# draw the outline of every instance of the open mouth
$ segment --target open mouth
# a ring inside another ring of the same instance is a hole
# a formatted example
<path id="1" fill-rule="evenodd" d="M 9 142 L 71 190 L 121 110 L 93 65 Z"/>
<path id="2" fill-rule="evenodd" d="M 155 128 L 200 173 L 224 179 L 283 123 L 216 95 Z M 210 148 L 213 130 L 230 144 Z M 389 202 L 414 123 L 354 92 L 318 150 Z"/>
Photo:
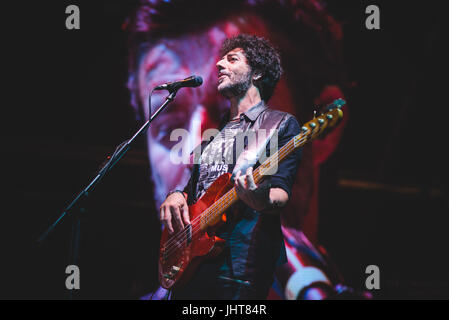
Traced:
<path id="1" fill-rule="evenodd" d="M 228 76 L 224 74 L 220 74 L 222 75 L 219 75 L 218 80 L 219 83 L 222 82 L 225 77 L 226 77 Z"/>

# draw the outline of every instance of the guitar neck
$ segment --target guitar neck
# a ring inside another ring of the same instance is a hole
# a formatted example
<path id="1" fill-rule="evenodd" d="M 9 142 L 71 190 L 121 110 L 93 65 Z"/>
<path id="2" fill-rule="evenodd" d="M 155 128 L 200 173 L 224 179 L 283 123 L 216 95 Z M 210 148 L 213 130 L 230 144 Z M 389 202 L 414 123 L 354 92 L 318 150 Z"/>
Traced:
<path id="1" fill-rule="evenodd" d="M 308 136 L 300 133 L 289 141 L 273 155 L 272 155 L 257 168 L 253 173 L 253 177 L 256 184 L 260 182 L 265 175 L 271 170 L 273 166 L 277 167 L 277 164 L 282 161 L 294 151 L 306 143 Z M 238 197 L 234 187 L 225 194 L 211 206 L 202 213 L 201 218 L 201 225 L 205 228 L 216 223 L 221 219 L 221 215 L 232 205 L 238 200 Z"/>
<path id="2" fill-rule="evenodd" d="M 301 132 L 290 140 L 281 148 L 260 165 L 253 173 L 253 177 L 256 184 L 260 182 L 265 175 L 271 174 L 274 168 L 294 151 L 313 139 L 322 134 L 329 128 L 335 127 L 343 117 L 343 113 L 341 108 L 346 102 L 342 99 L 337 99 L 327 107 L 327 112 L 315 118 L 308 122 L 302 127 Z M 205 228 L 216 223 L 220 220 L 223 213 L 233 204 L 238 200 L 235 187 L 231 189 L 212 205 L 201 214 L 201 227 Z"/>

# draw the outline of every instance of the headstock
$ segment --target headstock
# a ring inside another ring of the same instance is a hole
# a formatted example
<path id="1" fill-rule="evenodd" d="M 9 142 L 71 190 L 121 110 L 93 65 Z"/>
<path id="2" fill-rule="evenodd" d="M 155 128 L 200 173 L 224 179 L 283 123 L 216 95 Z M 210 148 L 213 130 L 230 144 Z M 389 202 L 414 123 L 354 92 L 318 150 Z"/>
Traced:
<path id="1" fill-rule="evenodd" d="M 317 138 L 317 137 L 325 135 L 329 130 L 337 125 L 341 120 L 343 116 L 343 112 L 341 109 L 346 103 L 346 101 L 340 98 L 335 100 L 331 104 L 327 105 L 323 114 L 316 116 L 311 120 L 302 126 L 300 135 L 295 137 L 295 147 L 302 145 L 305 141 Z"/>

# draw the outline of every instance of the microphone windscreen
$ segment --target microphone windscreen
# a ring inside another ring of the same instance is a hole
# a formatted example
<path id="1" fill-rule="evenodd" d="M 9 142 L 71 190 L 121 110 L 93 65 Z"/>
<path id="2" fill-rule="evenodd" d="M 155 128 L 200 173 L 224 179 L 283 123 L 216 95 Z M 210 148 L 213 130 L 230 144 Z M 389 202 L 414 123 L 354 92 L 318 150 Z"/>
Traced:
<path id="1" fill-rule="evenodd" d="M 200 86 L 203 82 L 203 80 L 201 76 L 195 76 L 195 86 Z"/>

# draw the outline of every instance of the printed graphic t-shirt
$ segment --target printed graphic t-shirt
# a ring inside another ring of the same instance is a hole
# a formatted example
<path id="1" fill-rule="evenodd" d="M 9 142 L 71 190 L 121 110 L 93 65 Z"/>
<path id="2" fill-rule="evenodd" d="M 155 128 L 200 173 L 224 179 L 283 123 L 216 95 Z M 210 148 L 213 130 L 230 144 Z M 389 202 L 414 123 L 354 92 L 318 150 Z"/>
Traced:
<path id="1" fill-rule="evenodd" d="M 200 172 L 196 191 L 197 199 L 201 197 L 209 187 L 218 177 L 227 172 L 235 159 L 233 152 L 233 145 L 236 134 L 241 131 L 239 123 L 241 119 L 236 119 L 228 122 L 207 146 L 201 155 L 200 162 Z"/>

